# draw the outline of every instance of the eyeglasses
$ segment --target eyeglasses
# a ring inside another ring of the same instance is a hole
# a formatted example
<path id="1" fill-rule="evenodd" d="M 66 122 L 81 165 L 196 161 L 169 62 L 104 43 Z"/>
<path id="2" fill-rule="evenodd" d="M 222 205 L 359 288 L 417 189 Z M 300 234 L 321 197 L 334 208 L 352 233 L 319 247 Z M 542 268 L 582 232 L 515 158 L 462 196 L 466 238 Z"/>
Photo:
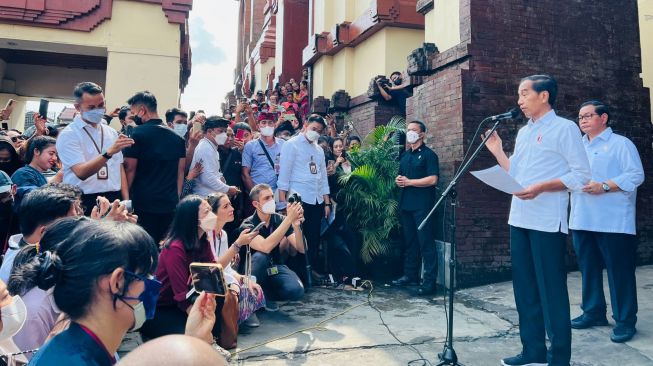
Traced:
<path id="1" fill-rule="evenodd" d="M 11 141 L 15 143 L 16 142 L 19 140 L 26 140 L 26 137 L 21 135 L 19 136 L 15 136 L 11 137 Z"/>
<path id="2" fill-rule="evenodd" d="M 588 120 L 592 118 L 593 116 L 597 116 L 600 114 L 594 113 L 590 113 L 583 115 L 579 115 L 578 117 L 578 121 Z"/>

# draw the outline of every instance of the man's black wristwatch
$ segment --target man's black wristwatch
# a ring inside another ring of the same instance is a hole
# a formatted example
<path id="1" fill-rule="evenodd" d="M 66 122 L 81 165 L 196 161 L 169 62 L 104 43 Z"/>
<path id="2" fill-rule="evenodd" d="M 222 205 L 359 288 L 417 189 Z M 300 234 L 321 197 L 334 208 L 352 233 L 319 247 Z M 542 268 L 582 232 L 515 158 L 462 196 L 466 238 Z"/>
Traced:
<path id="1" fill-rule="evenodd" d="M 605 191 L 603 192 L 608 192 L 610 191 L 610 187 L 607 183 L 603 182 L 601 185 L 603 190 Z"/>
<path id="2" fill-rule="evenodd" d="M 112 154 L 111 156 L 108 152 L 104 152 L 102 155 L 102 157 L 103 157 L 108 160 L 112 158 Z"/>

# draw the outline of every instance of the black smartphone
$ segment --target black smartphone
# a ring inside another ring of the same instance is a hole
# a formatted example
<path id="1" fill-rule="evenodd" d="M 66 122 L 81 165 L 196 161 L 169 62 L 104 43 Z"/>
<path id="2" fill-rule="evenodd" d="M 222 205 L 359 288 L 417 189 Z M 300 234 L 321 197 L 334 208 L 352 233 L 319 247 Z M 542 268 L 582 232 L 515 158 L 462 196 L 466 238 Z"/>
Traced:
<path id="1" fill-rule="evenodd" d="M 217 263 L 199 263 L 195 262 L 190 264 L 190 270 L 193 286 L 196 292 L 204 291 L 222 297 L 226 296 L 227 290 L 226 283 L 224 279 L 223 270 L 222 266 Z"/>
<path id="2" fill-rule="evenodd" d="M 265 224 L 265 222 L 262 222 L 260 223 L 249 232 L 257 232 L 261 230 Z"/>
<path id="3" fill-rule="evenodd" d="M 40 117 L 47 119 L 49 101 L 45 99 L 41 99 L 40 101 L 39 110 L 38 114 L 39 112 Z"/>
<path id="4" fill-rule="evenodd" d="M 8 131 L 9 130 L 8 123 L 4 122 L 2 122 L 2 130 Z"/>

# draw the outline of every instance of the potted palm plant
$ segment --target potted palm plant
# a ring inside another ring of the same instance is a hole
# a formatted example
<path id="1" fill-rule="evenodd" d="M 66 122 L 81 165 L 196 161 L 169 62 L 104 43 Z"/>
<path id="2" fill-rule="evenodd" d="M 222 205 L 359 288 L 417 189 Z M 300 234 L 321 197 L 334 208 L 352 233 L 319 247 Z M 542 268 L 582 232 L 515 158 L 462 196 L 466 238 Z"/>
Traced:
<path id="1" fill-rule="evenodd" d="M 400 135 L 405 133 L 405 119 L 399 116 L 394 116 L 387 125 L 378 126 L 364 138 L 362 147 L 349 152 L 349 156 L 352 167 L 351 173 L 342 175 L 339 179 L 343 187 L 338 195 L 339 199 L 343 201 L 348 223 L 361 234 L 362 242 L 360 257 L 372 273 L 366 273 L 377 278 L 374 274 L 378 271 L 383 277 L 392 275 L 383 262 L 392 262 L 398 259 L 400 251 L 398 209 L 398 190 L 395 181 L 399 168 L 399 160 L 400 154 L 404 147 L 400 145 Z M 389 268 L 400 268 L 400 266 L 393 265 Z"/>

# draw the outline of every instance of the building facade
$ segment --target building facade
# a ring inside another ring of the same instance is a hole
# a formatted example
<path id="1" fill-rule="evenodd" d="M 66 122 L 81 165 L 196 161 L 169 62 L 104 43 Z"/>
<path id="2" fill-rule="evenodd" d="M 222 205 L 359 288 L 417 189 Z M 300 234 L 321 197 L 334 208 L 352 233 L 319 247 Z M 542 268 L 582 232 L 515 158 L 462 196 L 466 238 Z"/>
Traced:
<path id="1" fill-rule="evenodd" d="M 62 1 L 52 0 L 29 1 L 9 0 L 0 3 L 0 105 L 4 106 L 9 98 L 17 100 L 9 125 L 12 128 L 23 129 L 26 101 L 44 98 L 59 102 L 72 102 L 72 90 L 77 82 L 92 81 L 104 87 L 108 110 L 123 105 L 136 91 L 149 90 L 155 94 L 162 108 L 178 106 L 180 95 L 190 76 L 191 61 L 187 16 L 192 7 L 192 0 L 167 1 L 163 0 L 114 0 Z"/>

